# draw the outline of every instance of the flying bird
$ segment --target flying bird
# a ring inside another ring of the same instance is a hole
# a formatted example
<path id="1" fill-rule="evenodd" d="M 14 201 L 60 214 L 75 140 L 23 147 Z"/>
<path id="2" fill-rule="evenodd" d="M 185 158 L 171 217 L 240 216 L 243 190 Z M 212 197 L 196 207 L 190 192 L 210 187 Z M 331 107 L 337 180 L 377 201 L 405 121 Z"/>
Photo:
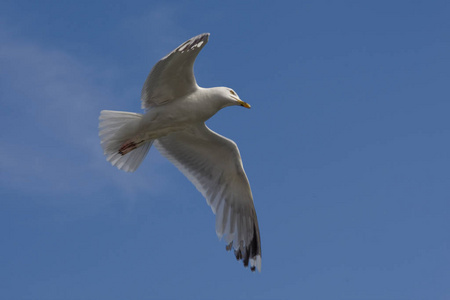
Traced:
<path id="1" fill-rule="evenodd" d="M 142 88 L 141 101 L 145 114 L 105 110 L 101 111 L 99 119 L 99 135 L 106 160 L 119 169 L 128 172 L 134 172 L 142 162 L 152 144 L 190 180 L 206 199 L 216 217 L 216 232 L 219 239 L 225 238 L 227 251 L 233 249 L 237 260 L 242 260 L 245 267 L 250 264 L 251 270 L 261 271 L 261 256 L 260 233 L 250 185 L 244 170 L 239 150 L 235 142 L 209 129 L 204 123 L 223 108 L 229 106 L 239 106 L 250 108 L 249 104 L 240 99 L 233 89 L 225 87 L 202 88 L 197 85 L 193 70 L 194 60 L 209 40 L 209 33 L 204 33 L 188 40 L 157 62 L 150 72 Z"/>

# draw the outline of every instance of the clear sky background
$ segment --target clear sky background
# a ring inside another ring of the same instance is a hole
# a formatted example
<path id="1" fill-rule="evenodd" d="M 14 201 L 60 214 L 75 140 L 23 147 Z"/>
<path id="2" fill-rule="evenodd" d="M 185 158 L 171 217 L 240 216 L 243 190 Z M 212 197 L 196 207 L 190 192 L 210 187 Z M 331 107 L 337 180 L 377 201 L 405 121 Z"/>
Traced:
<path id="1" fill-rule="evenodd" d="M 0 4 L 0 126 L 0 298 L 5 299 L 395 299 L 450 299 L 450 1 L 51 1 L 6 1 Z M 243 267 L 216 237 L 212 212 L 197 189 L 172 165 L 153 148 L 137 172 L 129 174 L 118 170 L 105 161 L 99 142 L 97 128 L 100 109 L 140 112 L 140 90 L 149 70 L 158 60 L 187 39 L 203 32 L 212 33 L 208 44 L 199 55 L 195 67 L 197 81 L 202 87 L 229 86 L 253 107 L 249 110 L 238 107 L 225 108 L 206 124 L 238 144 L 253 191 L 262 239 L 262 273 L 252 273 Z"/>

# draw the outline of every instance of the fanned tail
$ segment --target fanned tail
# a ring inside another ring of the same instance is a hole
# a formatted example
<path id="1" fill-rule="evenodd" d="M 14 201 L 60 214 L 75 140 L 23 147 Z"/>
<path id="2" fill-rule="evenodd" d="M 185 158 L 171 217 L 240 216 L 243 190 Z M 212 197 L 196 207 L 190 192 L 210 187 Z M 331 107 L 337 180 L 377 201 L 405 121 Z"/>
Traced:
<path id="1" fill-rule="evenodd" d="M 108 161 L 119 169 L 128 172 L 134 172 L 139 166 L 148 152 L 153 142 L 152 140 L 148 141 L 129 141 L 132 137 L 132 131 L 133 125 L 141 119 L 143 115 L 141 114 L 127 112 L 103 110 L 100 114 L 99 121 L 99 136 L 101 140 L 101 144 Z"/>

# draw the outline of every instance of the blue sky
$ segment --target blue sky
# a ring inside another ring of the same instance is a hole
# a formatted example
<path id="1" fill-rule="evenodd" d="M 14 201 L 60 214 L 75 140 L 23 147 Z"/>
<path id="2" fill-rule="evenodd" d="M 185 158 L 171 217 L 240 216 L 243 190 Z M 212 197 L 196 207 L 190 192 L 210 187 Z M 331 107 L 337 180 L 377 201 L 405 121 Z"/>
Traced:
<path id="1" fill-rule="evenodd" d="M 229 1 L 224 4 L 213 1 L 6 1 L 0 11 L 0 118 L 2 145 L 0 152 L 0 291 L 4 299 L 433 299 L 450 299 L 450 144 L 449 100 L 450 64 L 450 3 L 446 1 Z M 204 32 L 212 33 L 208 45 L 201 51 L 195 66 L 197 81 L 202 87 L 229 86 L 253 107 L 249 110 L 234 106 L 223 110 L 207 123 L 209 127 L 237 142 L 252 188 L 261 231 L 263 273 L 257 274 L 243 268 L 216 238 L 213 214 L 197 189 L 153 148 L 137 172 L 129 174 L 118 170 L 105 161 L 97 136 L 98 116 L 101 109 L 140 112 L 140 88 L 154 63 L 188 38 Z"/>

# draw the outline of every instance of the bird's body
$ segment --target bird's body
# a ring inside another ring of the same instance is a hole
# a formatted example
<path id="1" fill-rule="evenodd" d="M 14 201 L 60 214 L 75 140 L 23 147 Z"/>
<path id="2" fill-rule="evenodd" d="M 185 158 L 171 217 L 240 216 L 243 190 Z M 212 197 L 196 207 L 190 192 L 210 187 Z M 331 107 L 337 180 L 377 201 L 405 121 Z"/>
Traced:
<path id="1" fill-rule="evenodd" d="M 192 124 L 199 123 L 203 123 L 217 113 L 221 108 L 225 107 L 228 103 L 224 101 L 223 102 L 213 101 L 210 99 L 222 99 L 219 97 L 220 93 L 216 88 L 203 89 L 199 87 L 191 93 L 180 98 L 153 108 L 144 115 L 141 122 L 142 129 L 148 133 L 154 130 L 156 134 L 155 138 L 166 135 L 170 132 L 181 130 Z M 152 139 L 151 135 L 146 138 L 148 139 Z"/>
<path id="2" fill-rule="evenodd" d="M 246 267 L 250 261 L 252 270 L 261 268 L 261 255 L 259 230 L 250 187 L 243 168 L 238 148 L 234 142 L 211 131 L 204 123 L 221 109 L 227 106 L 238 105 L 250 108 L 248 104 L 242 101 L 233 90 L 225 87 L 202 88 L 197 85 L 193 73 L 193 64 L 198 53 L 208 40 L 209 34 L 202 34 L 185 42 L 157 63 L 149 74 L 142 90 L 142 107 L 147 110 L 145 114 L 111 111 L 102 111 L 100 117 L 100 133 L 101 143 L 108 161 L 120 169 L 129 172 L 135 171 L 146 155 L 152 144 L 178 168 L 196 187 L 201 192 L 216 215 L 216 231 L 219 237 L 224 237 L 228 243 L 227 250 L 234 246 L 236 258 L 243 260 Z"/>

